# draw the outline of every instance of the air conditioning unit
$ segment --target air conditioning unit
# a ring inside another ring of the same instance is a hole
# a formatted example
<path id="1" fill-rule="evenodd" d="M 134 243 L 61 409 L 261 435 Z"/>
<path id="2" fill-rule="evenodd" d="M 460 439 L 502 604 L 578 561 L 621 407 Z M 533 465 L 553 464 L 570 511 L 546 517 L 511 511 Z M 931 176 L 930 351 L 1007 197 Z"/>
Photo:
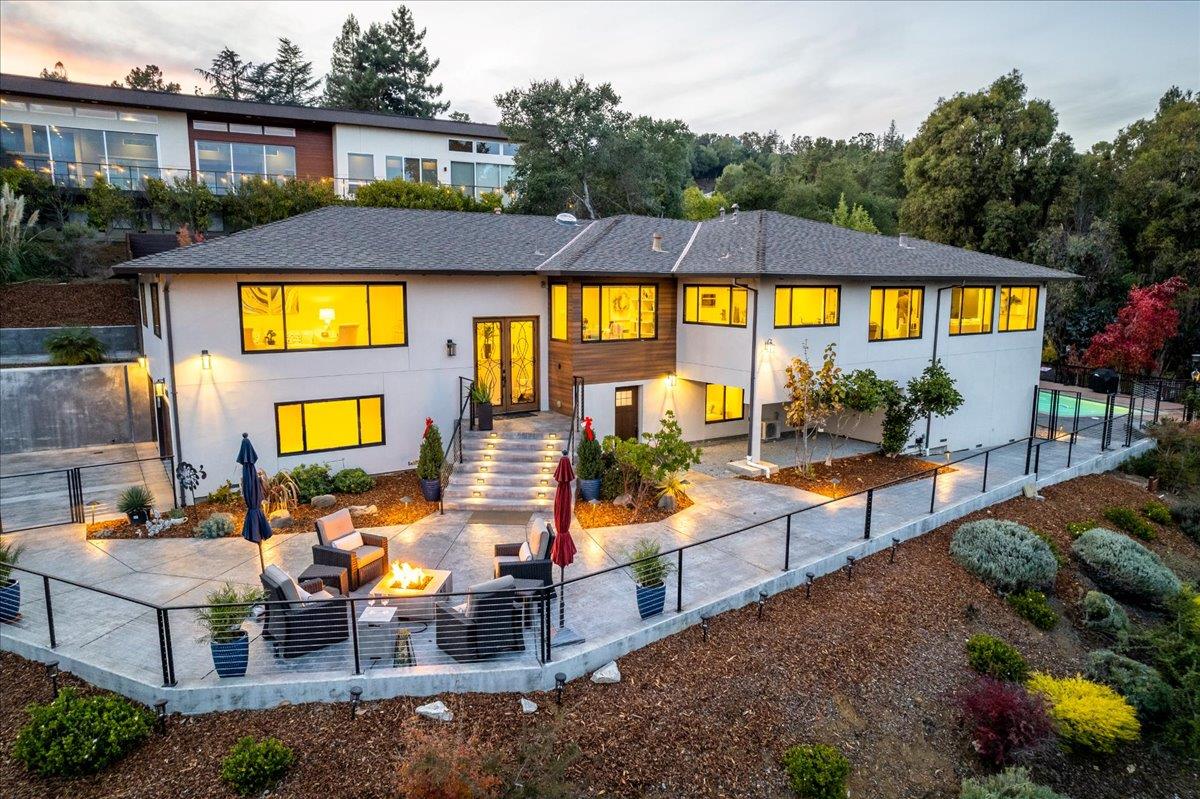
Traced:
<path id="1" fill-rule="evenodd" d="M 763 421 L 761 424 L 761 436 L 762 440 L 778 440 L 780 437 L 780 423 L 777 421 Z"/>

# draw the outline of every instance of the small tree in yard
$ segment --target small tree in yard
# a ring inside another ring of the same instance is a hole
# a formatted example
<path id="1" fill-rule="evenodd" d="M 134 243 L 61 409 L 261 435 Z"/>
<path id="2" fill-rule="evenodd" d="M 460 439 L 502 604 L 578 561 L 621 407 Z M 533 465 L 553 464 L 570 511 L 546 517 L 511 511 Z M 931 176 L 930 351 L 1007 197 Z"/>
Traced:
<path id="1" fill-rule="evenodd" d="M 815 437 L 832 415 L 841 412 L 844 389 L 841 379 L 841 370 L 836 364 L 836 347 L 830 343 L 824 350 L 822 364 L 816 369 L 808 362 L 808 350 L 805 344 L 802 356 L 797 356 L 786 368 L 786 383 L 789 399 L 785 404 L 786 422 L 796 430 L 797 456 L 805 473 L 812 473 L 812 447 Z"/>
<path id="2" fill-rule="evenodd" d="M 872 369 L 864 369 L 851 372 L 841 377 L 839 391 L 842 398 L 842 412 L 835 416 L 833 422 L 833 433 L 829 439 L 829 450 L 825 463 L 830 465 L 838 449 L 845 441 L 849 434 L 859 426 L 865 416 L 876 412 L 884 406 L 887 381 L 881 380 Z"/>
<path id="3" fill-rule="evenodd" d="M 89 225 L 106 234 L 110 234 L 114 225 L 121 220 L 131 220 L 134 216 L 134 205 L 128 196 L 109 182 L 103 175 L 95 176 L 93 184 L 87 191 L 85 205 Z"/>
<path id="4" fill-rule="evenodd" d="M 907 441 L 913 422 L 924 415 L 947 416 L 958 410 L 965 400 L 955 387 L 955 382 L 939 360 L 935 360 L 923 370 L 922 374 L 909 380 L 903 395 L 894 411 L 892 404 L 888 405 L 888 414 L 894 414 L 893 420 L 895 427 L 890 444 L 899 447 L 894 449 L 883 448 L 886 453 L 893 454 L 899 452 Z M 887 419 L 885 413 L 885 440 L 887 437 Z M 930 445 L 926 440 L 925 447 Z"/>
<path id="5" fill-rule="evenodd" d="M 430 480 L 439 478 L 444 460 L 444 450 L 439 428 L 433 423 L 431 418 L 427 418 L 425 430 L 420 448 L 417 470 L 418 478 Z"/>
<path id="6" fill-rule="evenodd" d="M 1130 288 L 1127 304 L 1118 311 L 1117 319 L 1093 337 L 1083 359 L 1090 366 L 1110 366 L 1122 372 L 1162 372 L 1162 356 L 1165 345 L 1178 333 L 1180 314 L 1175 305 L 1177 297 L 1189 288 L 1185 279 L 1177 275 L 1163 282 L 1145 287 Z"/>

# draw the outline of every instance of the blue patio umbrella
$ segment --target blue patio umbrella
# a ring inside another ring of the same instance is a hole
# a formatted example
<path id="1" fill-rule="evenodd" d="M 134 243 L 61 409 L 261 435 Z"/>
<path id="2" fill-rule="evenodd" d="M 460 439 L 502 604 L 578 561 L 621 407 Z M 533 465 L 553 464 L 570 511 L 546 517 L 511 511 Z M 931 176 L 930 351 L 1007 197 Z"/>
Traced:
<path id="1" fill-rule="evenodd" d="M 263 488 L 256 469 L 257 455 L 247 433 L 243 433 L 242 444 L 236 461 L 242 465 L 241 492 L 247 509 L 241 537 L 258 545 L 260 560 L 260 569 L 265 571 L 262 549 L 262 541 L 270 538 L 273 532 L 269 522 L 261 507 L 263 496 Z"/>

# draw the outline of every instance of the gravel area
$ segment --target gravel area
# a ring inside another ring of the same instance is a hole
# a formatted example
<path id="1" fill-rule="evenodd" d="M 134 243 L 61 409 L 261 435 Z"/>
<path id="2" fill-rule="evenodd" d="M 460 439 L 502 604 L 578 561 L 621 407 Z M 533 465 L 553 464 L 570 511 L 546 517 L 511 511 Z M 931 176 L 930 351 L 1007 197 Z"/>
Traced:
<path id="1" fill-rule="evenodd" d="M 810 474 L 805 474 L 800 466 L 782 468 L 770 477 L 742 477 L 745 479 L 798 488 L 833 498 L 838 498 L 910 476 L 924 476 L 931 470 L 937 468 L 938 464 L 918 458 L 907 456 L 888 457 L 877 453 L 866 453 L 835 459 L 827 466 L 822 460 L 812 464 Z M 955 471 L 952 467 L 946 466 L 938 470 L 939 475 Z"/>
<path id="2" fill-rule="evenodd" d="M 574 510 L 576 518 L 583 529 L 660 521 L 694 504 L 690 498 L 681 497 L 674 509 L 668 510 L 659 508 L 655 497 L 651 495 L 641 505 L 634 507 L 617 505 L 612 502 L 599 500 L 595 502 L 577 501 Z"/>
<path id="3" fill-rule="evenodd" d="M 533 716 L 520 715 L 517 695 L 442 695 L 456 717 L 448 725 L 418 720 L 411 711 L 426 699 L 404 698 L 367 703 L 364 715 L 352 722 L 347 705 L 309 705 L 173 719 L 168 730 L 104 774 L 70 782 L 34 780 L 7 756 L 27 702 L 49 694 L 42 667 L 0 654 L 8 685 L 0 697 L 0 782 L 11 797 L 231 797 L 217 777 L 221 757 L 240 735 L 275 735 L 297 751 L 297 764 L 273 797 L 395 797 L 396 771 L 412 751 L 415 731 L 422 730 L 449 747 L 458 743 L 507 763 L 535 730 L 549 730 L 561 746 L 576 743 L 581 753 L 567 771 L 577 787 L 570 796 L 641 797 L 790 797 L 778 761 L 785 748 L 798 743 L 827 742 L 842 748 L 852 762 L 851 797 L 956 798 L 961 777 L 984 773 L 959 723 L 952 698 L 973 680 L 964 656 L 964 641 L 976 631 L 1000 635 L 1023 651 L 1033 667 L 1064 675 L 1075 670 L 1088 650 L 1101 644 L 1065 622 L 1045 633 L 1016 617 L 999 597 L 951 561 L 947 545 L 960 520 L 900 546 L 894 564 L 886 551 L 856 564 L 852 579 L 840 572 L 818 580 L 808 600 L 802 588 L 770 598 L 762 615 L 752 606 L 712 618 L 706 639 L 696 626 L 621 659 L 622 684 L 598 686 L 581 679 L 568 685 L 561 710 L 548 693 L 531 695 L 543 708 Z M 1196 799 L 1200 771 L 1146 742 L 1103 758 L 1071 757 L 1052 747 L 1028 761 L 1036 779 L 1076 799 Z M 1065 523 L 1097 516 L 1112 503 L 1144 503 L 1147 493 L 1115 476 L 1083 478 L 1044 490 L 1045 501 L 1016 498 L 973 516 L 1021 519 L 1065 545 Z M 1149 546 L 1193 570 L 1200 561 L 1200 549 L 1173 529 L 1165 529 Z M 1069 564 L 1053 603 L 1063 610 L 1087 581 Z"/>

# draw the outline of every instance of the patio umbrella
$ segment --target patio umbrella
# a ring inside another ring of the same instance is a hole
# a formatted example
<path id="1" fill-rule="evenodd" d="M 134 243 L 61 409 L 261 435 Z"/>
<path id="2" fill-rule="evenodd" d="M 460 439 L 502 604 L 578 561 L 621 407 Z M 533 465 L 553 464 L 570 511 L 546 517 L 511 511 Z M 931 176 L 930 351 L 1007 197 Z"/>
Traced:
<path id="1" fill-rule="evenodd" d="M 257 455 L 248 437 L 244 432 L 237 460 L 242 466 L 241 491 L 247 510 L 242 531 L 242 538 L 257 544 L 260 558 L 260 570 L 265 571 L 262 549 L 262 541 L 271 537 L 273 532 L 269 522 L 261 508 L 263 489 L 256 467 Z"/>
<path id="2" fill-rule="evenodd" d="M 552 563 L 560 566 L 560 582 L 564 579 L 565 567 L 572 562 L 577 550 L 570 533 L 572 514 L 572 490 L 571 483 L 576 478 L 565 449 L 553 477 L 557 484 L 554 502 L 554 512 L 555 536 L 550 553 Z M 565 608 L 564 601 L 565 587 L 560 587 L 560 631 L 565 625 Z"/>

